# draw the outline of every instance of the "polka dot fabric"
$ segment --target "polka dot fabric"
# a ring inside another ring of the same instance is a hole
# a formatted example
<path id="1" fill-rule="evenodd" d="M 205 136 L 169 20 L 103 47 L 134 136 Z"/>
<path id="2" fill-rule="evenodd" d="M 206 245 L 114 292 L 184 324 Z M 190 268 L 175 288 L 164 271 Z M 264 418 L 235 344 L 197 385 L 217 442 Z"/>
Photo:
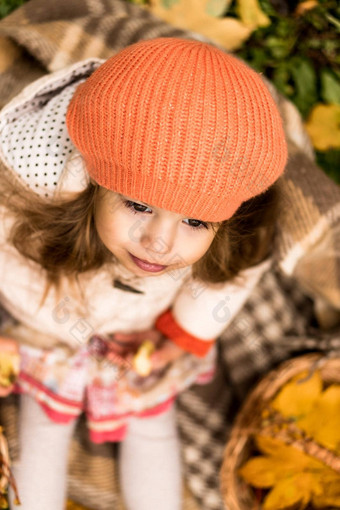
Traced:
<path id="1" fill-rule="evenodd" d="M 70 100 L 78 84 L 67 86 L 63 92 L 43 105 L 39 100 L 32 101 L 30 105 L 23 105 L 22 111 L 18 111 L 18 118 L 13 120 L 3 136 L 3 150 L 5 157 L 9 164 L 25 182 L 32 189 L 39 194 L 44 194 L 47 198 L 53 192 L 58 183 L 62 171 L 65 165 L 67 158 L 74 149 L 65 126 L 65 115 Z"/>
<path id="2" fill-rule="evenodd" d="M 75 72 L 68 73 L 61 81 L 56 80 L 44 87 L 38 88 L 36 94 L 19 103 L 16 107 L 8 109 L 1 117 L 0 122 L 0 141 L 2 156 L 8 166 L 13 169 L 26 186 L 39 195 L 47 197 L 52 197 L 57 187 L 63 171 L 72 153 L 76 150 L 69 137 L 65 121 L 66 112 L 70 101 L 78 85 L 85 81 L 84 73 L 88 76 L 94 67 L 87 64 L 83 66 L 81 75 L 77 77 Z"/>

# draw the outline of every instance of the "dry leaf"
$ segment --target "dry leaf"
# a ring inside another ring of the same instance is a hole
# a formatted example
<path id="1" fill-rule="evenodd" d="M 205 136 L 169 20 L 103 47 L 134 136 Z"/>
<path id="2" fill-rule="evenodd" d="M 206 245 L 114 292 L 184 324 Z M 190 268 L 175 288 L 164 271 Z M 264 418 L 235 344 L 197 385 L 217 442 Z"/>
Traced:
<path id="1" fill-rule="evenodd" d="M 316 0 L 306 0 L 304 1 L 299 3 L 296 8 L 295 12 L 295 16 L 299 16 L 304 15 L 307 11 L 312 9 L 316 7 L 318 5 L 318 1 Z"/>
<path id="2" fill-rule="evenodd" d="M 222 16 L 226 13 L 229 6 L 231 2 L 231 0 L 207 0 L 205 8 L 205 12 L 209 15 L 214 17 L 218 17 Z"/>
<path id="3" fill-rule="evenodd" d="M 133 367 L 137 374 L 144 377 L 148 376 L 151 372 L 152 368 L 151 356 L 155 349 L 154 343 L 149 340 L 145 340 L 140 346 L 138 350 L 133 359 Z"/>
<path id="4" fill-rule="evenodd" d="M 257 435 L 256 440 L 257 447 L 261 452 L 266 454 L 266 456 L 259 456 L 249 460 L 245 465 L 240 468 L 239 473 L 247 482 L 256 487 L 261 487 L 266 488 L 274 485 L 280 481 L 291 477 L 308 470 L 315 472 L 323 471 L 325 467 L 321 462 L 307 455 L 303 452 L 291 446 L 285 444 L 281 441 L 270 437 Z"/>
<path id="5" fill-rule="evenodd" d="M 64 510 L 89 510 L 88 508 L 78 504 L 70 500 L 68 500 L 67 502 L 66 509 Z"/>
<path id="6" fill-rule="evenodd" d="M 337 453 L 340 453 L 340 385 L 332 385 L 325 390 L 317 399 L 313 408 L 310 413 L 298 421 L 298 427 L 307 432 L 316 442 Z"/>
<path id="7" fill-rule="evenodd" d="M 251 485 L 258 488 L 268 488 L 273 487 L 264 500 L 263 510 L 281 510 L 289 508 L 294 505 L 299 504 L 299 509 L 304 509 L 312 500 L 319 509 L 327 504 L 339 505 L 340 475 L 336 472 L 319 461 L 301 451 L 278 440 L 265 436 L 258 435 L 255 439 L 259 450 L 267 455 L 259 456 L 249 460 L 237 473 Z"/>
<path id="8" fill-rule="evenodd" d="M 238 472 L 240 476 L 253 486 L 259 488 L 266 488 L 271 487 L 283 478 L 282 473 L 282 462 L 279 458 L 259 456 L 248 461 Z"/>
<path id="9" fill-rule="evenodd" d="M 269 456 L 277 457 L 284 461 L 290 462 L 293 458 L 294 463 L 301 468 L 305 467 L 306 463 L 305 454 L 285 444 L 281 440 L 266 436 L 256 435 L 255 440 L 257 446 L 259 450 Z"/>
<path id="10" fill-rule="evenodd" d="M 203 35 L 221 45 L 227 49 L 232 50 L 239 48 L 250 35 L 254 28 L 246 25 L 237 19 L 229 17 L 217 18 L 212 16 L 207 13 L 208 0 L 179 0 L 170 4 L 164 0 L 150 0 L 150 9 L 154 15 L 175 26 L 186 30 L 190 30 Z"/>
<path id="11" fill-rule="evenodd" d="M 12 385 L 19 372 L 20 363 L 20 359 L 19 355 L 11 352 L 2 351 L 0 354 L 0 386 L 4 387 L 4 388 L 8 387 Z"/>
<path id="12" fill-rule="evenodd" d="M 323 491 L 321 494 L 313 496 L 312 501 L 316 508 L 324 509 L 326 507 L 340 507 L 340 483 L 339 476 L 336 476 L 333 481 L 325 482 L 323 480 Z"/>
<path id="13" fill-rule="evenodd" d="M 293 463 L 296 472 L 309 468 L 315 470 L 315 471 L 324 469 L 324 464 L 292 446 L 288 445 L 277 439 L 266 436 L 257 435 L 255 438 L 258 449 L 265 454 L 279 459 L 281 463 L 281 469 L 283 469 L 285 465 L 289 465 Z"/>
<path id="14" fill-rule="evenodd" d="M 321 151 L 325 151 L 332 148 L 340 148 L 340 104 L 331 104 L 327 105 L 321 104 L 317 104 L 313 109 L 308 120 L 305 125 L 307 131 L 315 148 Z"/>
<path id="15" fill-rule="evenodd" d="M 272 403 L 272 407 L 277 411 L 281 413 L 283 417 L 298 419 L 303 417 L 310 412 L 321 393 L 322 389 L 322 381 L 319 372 L 315 371 L 313 375 L 305 381 L 302 380 L 309 374 L 306 372 L 299 374 L 283 387 Z"/>
<path id="16" fill-rule="evenodd" d="M 255 436 L 256 446 L 261 455 L 249 460 L 238 472 L 249 484 L 257 488 L 271 489 L 263 500 L 263 510 L 287 510 L 293 507 L 300 510 L 305 508 L 310 504 L 314 504 L 313 508 L 340 508 L 340 474 L 318 460 L 291 445 L 285 443 L 278 439 L 259 434 Z M 272 403 L 272 407 L 284 417 L 295 421 L 295 427 L 307 433 L 314 441 L 338 454 L 340 450 L 340 385 L 335 383 L 322 392 L 323 385 L 319 372 L 315 371 L 310 378 L 307 372 L 300 373 L 288 382 L 281 390 Z M 274 416 L 269 413 L 267 419 L 283 429 L 289 423 L 283 419 L 277 420 L 277 412 Z"/>
<path id="17" fill-rule="evenodd" d="M 0 509 L 8 510 L 8 504 L 7 497 L 3 496 L 0 495 Z"/>
<path id="18" fill-rule="evenodd" d="M 270 24 L 270 20 L 267 16 L 261 9 L 259 5 L 258 0 L 238 0 L 238 5 L 237 10 L 240 18 L 242 22 L 246 25 L 254 28 L 267 26 Z"/>
<path id="19" fill-rule="evenodd" d="M 269 493 L 264 500 L 263 509 L 266 510 L 282 510 L 290 507 L 298 503 L 299 503 L 299 509 L 301 510 L 306 507 L 312 497 L 312 493 L 315 491 L 323 493 L 320 484 L 315 480 L 315 476 L 311 473 L 301 472 L 303 473 L 298 473 L 293 476 L 280 481 L 276 485 Z"/>

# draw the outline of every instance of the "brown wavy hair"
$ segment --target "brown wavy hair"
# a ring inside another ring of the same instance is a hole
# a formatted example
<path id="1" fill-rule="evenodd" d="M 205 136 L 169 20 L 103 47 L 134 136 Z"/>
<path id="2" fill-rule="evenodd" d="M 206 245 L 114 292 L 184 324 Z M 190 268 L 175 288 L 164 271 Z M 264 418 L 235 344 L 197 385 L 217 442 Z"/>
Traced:
<path id="1" fill-rule="evenodd" d="M 58 289 L 62 275 L 77 280 L 78 274 L 98 269 L 107 263 L 115 263 L 115 257 L 103 244 L 97 233 L 94 221 L 94 211 L 100 186 L 90 181 L 87 188 L 69 198 L 59 198 L 47 199 L 34 193 L 19 182 L 3 165 L 0 169 L 0 204 L 14 220 L 9 233 L 8 240 L 23 256 L 37 263 L 46 271 L 47 285 L 42 302 L 52 284 Z M 193 276 L 201 281 L 215 283 L 224 282 L 234 277 L 243 269 L 253 266 L 266 258 L 270 253 L 279 208 L 280 190 L 278 181 L 265 192 L 243 203 L 232 218 L 214 225 L 216 232 L 213 242 L 205 255 L 193 267 Z"/>

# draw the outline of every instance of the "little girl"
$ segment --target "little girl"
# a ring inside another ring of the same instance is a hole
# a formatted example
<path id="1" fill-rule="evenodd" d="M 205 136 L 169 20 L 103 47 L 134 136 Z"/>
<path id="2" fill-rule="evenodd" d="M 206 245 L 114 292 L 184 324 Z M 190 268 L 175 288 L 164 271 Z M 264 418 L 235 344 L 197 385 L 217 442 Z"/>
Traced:
<path id="1" fill-rule="evenodd" d="M 0 116 L 1 198 L 0 303 L 15 319 L 0 336 L 0 351 L 20 352 L 20 372 L 14 386 L 0 390 L 3 397 L 13 390 L 20 393 L 20 460 L 12 467 L 24 510 L 63 510 L 66 494 L 68 446 L 78 416 L 85 411 L 91 439 L 98 443 L 105 441 L 119 442 L 120 483 L 127 510 L 179 510 L 182 498 L 181 460 L 174 408 L 176 395 L 194 383 L 206 383 L 213 377 L 216 354 L 214 342 L 241 307 L 268 266 L 278 199 L 276 182 L 284 170 L 287 153 L 281 121 L 275 105 L 261 77 L 237 59 L 206 43 L 174 38 L 161 38 L 133 44 L 108 60 L 89 59 L 34 82 L 3 109 Z M 136 351 L 146 339 L 154 343 L 150 375 L 138 375 L 133 362 Z"/>

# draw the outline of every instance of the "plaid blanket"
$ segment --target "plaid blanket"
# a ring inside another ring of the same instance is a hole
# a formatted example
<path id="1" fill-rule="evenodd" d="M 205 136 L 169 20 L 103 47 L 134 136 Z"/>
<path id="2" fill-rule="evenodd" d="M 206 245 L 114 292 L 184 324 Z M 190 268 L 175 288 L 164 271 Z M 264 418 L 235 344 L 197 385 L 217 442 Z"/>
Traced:
<path id="1" fill-rule="evenodd" d="M 285 359 L 310 350 L 327 347 L 320 324 L 335 325 L 339 317 L 340 303 L 340 189 L 315 164 L 311 147 L 296 109 L 269 84 L 270 89 L 282 115 L 289 145 L 289 161 L 282 183 L 284 198 L 273 251 L 274 269 L 264 275 L 240 313 L 218 340 L 219 362 L 216 378 L 209 385 L 192 387 L 180 396 L 177 403 L 179 428 L 181 433 L 185 483 L 183 510 L 221 510 L 225 508 L 219 491 L 219 475 L 224 449 L 236 412 L 248 392 L 261 376 Z M 94 56 L 106 58 L 130 43 L 160 36 L 197 37 L 196 35 L 173 27 L 159 20 L 146 11 L 123 0 L 32 0 L 0 22 L 0 107 L 30 82 L 44 74 L 85 58 Z M 70 453 L 69 495 L 72 499 L 96 510 L 122 509 L 115 466 L 115 448 L 110 444 L 96 445 L 89 442 L 84 422 L 80 419 Z M 18 453 L 16 426 L 18 407 L 17 397 L 11 396 L 0 403 L 0 422 L 5 426 L 13 459 Z M 12 320 L 1 311 L 1 321 Z"/>

